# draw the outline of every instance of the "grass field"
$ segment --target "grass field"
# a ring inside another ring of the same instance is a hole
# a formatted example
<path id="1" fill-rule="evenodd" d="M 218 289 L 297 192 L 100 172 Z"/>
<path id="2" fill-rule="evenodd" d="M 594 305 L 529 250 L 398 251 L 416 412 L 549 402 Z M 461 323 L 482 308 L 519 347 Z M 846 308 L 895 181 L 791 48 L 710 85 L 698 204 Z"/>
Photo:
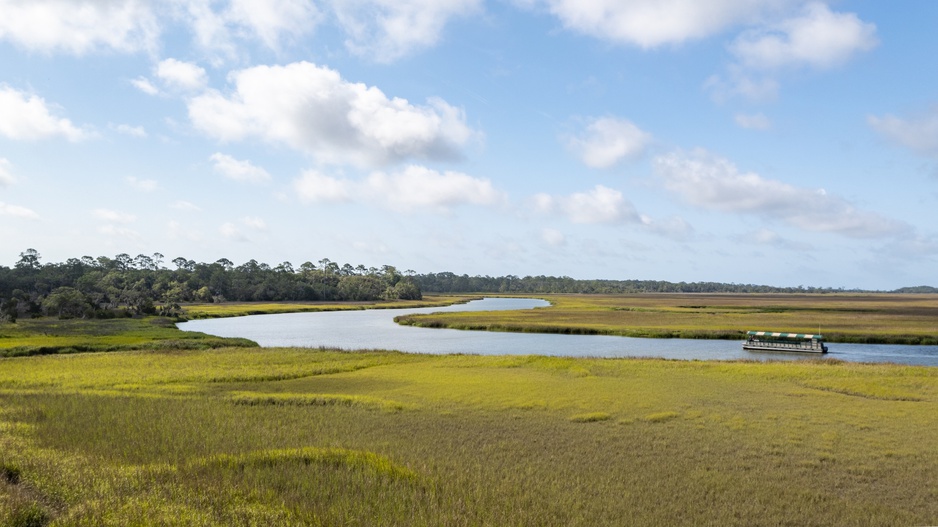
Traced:
<path id="1" fill-rule="evenodd" d="M 0 359 L 0 525 L 800 525 L 938 525 L 938 368 L 830 362 L 765 363 L 523 357 L 428 356 L 395 353 L 288 349 L 228 348 L 57 355 Z"/>
<path id="2" fill-rule="evenodd" d="M 397 317 L 400 323 L 430 327 L 485 330 L 585 334 L 605 334 L 638 337 L 669 338 L 707 338 L 740 340 L 748 329 L 803 333 L 822 333 L 829 342 L 919 344 L 938 344 L 938 295 L 914 294 L 804 294 L 635 294 L 631 295 L 536 295 L 552 302 L 552 307 L 524 311 L 464 312 Z"/>

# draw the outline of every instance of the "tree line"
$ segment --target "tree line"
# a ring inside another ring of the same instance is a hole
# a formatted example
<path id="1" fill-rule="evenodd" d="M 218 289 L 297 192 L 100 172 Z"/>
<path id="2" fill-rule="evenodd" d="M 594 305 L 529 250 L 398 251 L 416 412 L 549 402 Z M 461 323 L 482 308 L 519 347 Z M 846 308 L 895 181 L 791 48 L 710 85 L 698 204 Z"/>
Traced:
<path id="1" fill-rule="evenodd" d="M 449 272 L 414 275 L 414 279 L 424 292 L 441 293 L 504 293 L 542 294 L 555 293 L 600 294 L 652 293 L 822 293 L 847 292 L 843 288 L 795 287 L 777 287 L 762 285 L 710 282 L 674 282 L 655 280 L 614 280 L 592 279 L 588 280 L 576 279 L 566 276 L 529 276 L 521 277 L 509 275 L 499 277 L 459 275 Z M 848 290 L 853 293 L 861 290 Z"/>
<path id="2" fill-rule="evenodd" d="M 256 301 L 368 301 L 402 299 L 411 300 L 423 298 L 412 271 L 403 273 L 388 264 L 378 268 L 335 263 L 328 259 L 304 263 L 297 268 L 287 261 L 273 267 L 253 260 L 237 266 L 225 257 L 209 264 L 180 257 L 171 260 L 174 270 L 166 267 L 163 254 L 129 256 L 123 253 L 111 258 L 105 256 L 73 258 L 61 263 L 42 263 L 40 254 L 34 249 L 27 249 L 13 267 L 0 266 L 0 320 L 15 322 L 18 317 L 53 316 L 64 318 L 101 318 L 160 314 L 176 317 L 181 314 L 180 304 L 193 302 Z"/>

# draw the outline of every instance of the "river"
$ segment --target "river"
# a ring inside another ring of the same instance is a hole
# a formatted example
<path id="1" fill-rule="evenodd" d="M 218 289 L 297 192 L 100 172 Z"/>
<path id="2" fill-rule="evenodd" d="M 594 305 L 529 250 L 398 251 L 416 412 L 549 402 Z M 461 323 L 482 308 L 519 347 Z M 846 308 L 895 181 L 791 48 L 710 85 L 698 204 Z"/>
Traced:
<path id="1" fill-rule="evenodd" d="M 197 331 L 218 336 L 247 338 L 265 347 L 324 347 L 346 349 L 383 349 L 426 354 L 541 355 L 586 357 L 656 357 L 685 360 L 796 360 L 824 358 L 856 362 L 890 362 L 915 365 L 938 366 L 938 346 L 877 345 L 828 343 L 829 353 L 822 356 L 816 354 L 751 352 L 742 350 L 742 341 L 675 339 L 647 339 L 612 336 L 490 332 L 422 328 L 398 325 L 393 321 L 394 317 L 405 314 L 460 311 L 482 311 L 528 309 L 546 307 L 550 303 L 537 299 L 488 298 L 467 303 L 444 307 L 409 309 L 384 309 L 260 315 L 187 321 L 177 326 L 184 331 Z"/>

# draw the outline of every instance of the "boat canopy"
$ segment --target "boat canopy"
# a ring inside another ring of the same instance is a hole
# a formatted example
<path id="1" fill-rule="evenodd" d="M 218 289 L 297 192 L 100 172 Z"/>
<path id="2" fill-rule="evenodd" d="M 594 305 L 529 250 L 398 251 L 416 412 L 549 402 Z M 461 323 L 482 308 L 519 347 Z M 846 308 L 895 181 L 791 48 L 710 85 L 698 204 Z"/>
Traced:
<path id="1" fill-rule="evenodd" d="M 748 331 L 748 336 L 793 339 L 808 340 L 823 340 L 823 335 L 817 334 L 784 333 L 765 331 Z"/>

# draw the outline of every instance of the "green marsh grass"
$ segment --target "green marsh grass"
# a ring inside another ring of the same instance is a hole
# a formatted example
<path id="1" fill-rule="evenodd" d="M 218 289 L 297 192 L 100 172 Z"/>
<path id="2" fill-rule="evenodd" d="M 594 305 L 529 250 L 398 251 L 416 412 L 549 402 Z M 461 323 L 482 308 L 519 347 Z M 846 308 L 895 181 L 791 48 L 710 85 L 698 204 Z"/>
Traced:
<path id="1" fill-rule="evenodd" d="M 197 332 L 184 332 L 177 329 L 173 320 L 162 317 L 100 319 L 60 319 L 48 317 L 33 319 L 20 319 L 14 324 L 0 322 L 0 357 L 103 351 L 195 349 L 202 349 L 226 347 L 257 347 L 256 343 L 246 339 L 217 337 Z"/>
<path id="2" fill-rule="evenodd" d="M 938 439 L 938 368 L 818 362 L 761 363 L 531 357 L 427 356 L 385 352 L 233 348 L 216 350 L 140 351 L 0 359 L 0 479 L 0 525 L 153 525 L 925 525 L 938 523 Z M 385 404 L 400 405 L 406 411 L 383 411 Z"/>
<path id="3" fill-rule="evenodd" d="M 467 302 L 481 297 L 477 295 L 471 296 L 425 295 L 422 300 L 400 300 L 369 302 L 338 302 L 332 301 L 310 302 L 234 302 L 187 304 L 183 306 L 187 318 L 194 319 L 227 317 L 266 314 L 308 312 L 357 310 L 368 309 L 404 309 L 430 307 L 438 307 Z"/>
<path id="4" fill-rule="evenodd" d="M 399 323 L 428 327 L 499 331 L 575 334 L 602 334 L 657 338 L 700 338 L 742 340 L 747 330 L 767 330 L 804 333 L 822 333 L 829 342 L 919 344 L 938 344 L 938 295 L 920 294 L 632 294 L 628 295 L 536 295 L 551 302 L 551 307 L 517 311 L 436 313 L 428 315 L 408 315 L 396 318 Z"/>

